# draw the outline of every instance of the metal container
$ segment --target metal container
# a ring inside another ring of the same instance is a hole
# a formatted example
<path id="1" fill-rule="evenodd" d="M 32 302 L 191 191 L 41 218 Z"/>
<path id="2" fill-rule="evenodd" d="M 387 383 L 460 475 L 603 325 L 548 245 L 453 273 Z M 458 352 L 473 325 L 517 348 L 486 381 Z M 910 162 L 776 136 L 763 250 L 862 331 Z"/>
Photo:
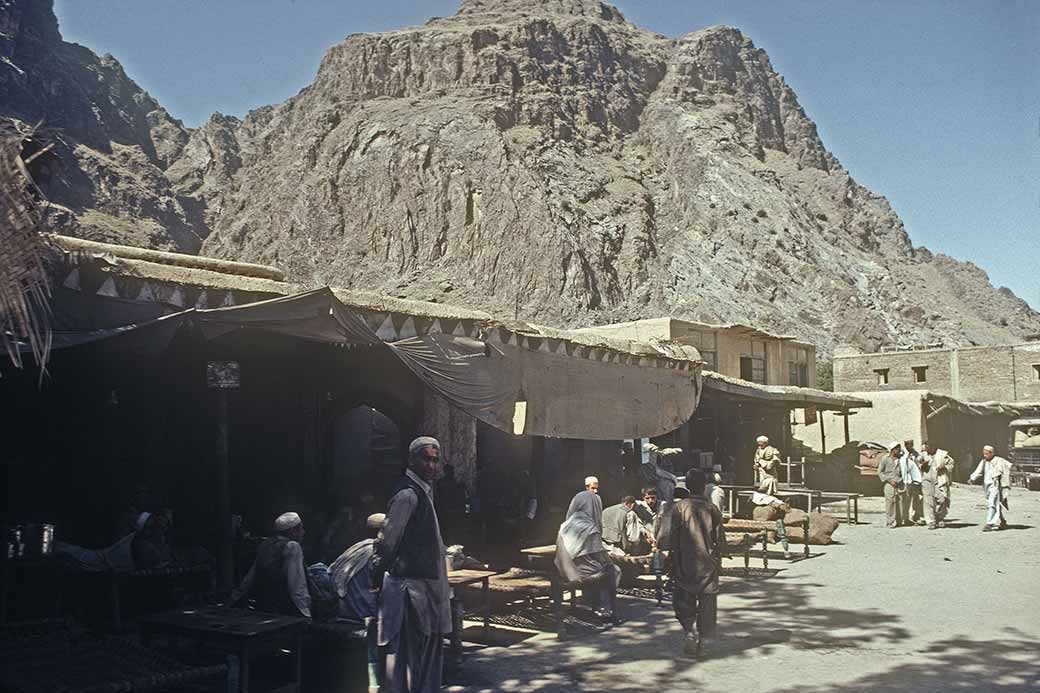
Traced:
<path id="1" fill-rule="evenodd" d="M 20 555 L 38 557 L 51 555 L 53 551 L 55 531 L 52 524 L 41 523 L 24 525 L 22 535 L 23 549 Z"/>

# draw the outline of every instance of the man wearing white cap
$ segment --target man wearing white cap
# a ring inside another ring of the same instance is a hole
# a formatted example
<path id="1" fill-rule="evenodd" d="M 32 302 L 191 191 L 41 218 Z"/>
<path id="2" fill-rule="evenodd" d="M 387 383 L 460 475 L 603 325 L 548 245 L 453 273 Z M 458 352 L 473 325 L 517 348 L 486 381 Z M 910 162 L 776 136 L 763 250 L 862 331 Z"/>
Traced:
<path id="1" fill-rule="evenodd" d="M 451 632 L 452 625 L 444 546 L 433 502 L 433 484 L 440 469 L 439 442 L 432 437 L 418 437 L 409 445 L 407 470 L 391 494 L 383 529 L 375 543 L 372 573 L 372 587 L 381 590 L 378 615 L 378 643 L 386 652 L 385 692 L 390 693 L 435 692 L 441 687 L 443 661 L 443 635 Z"/>
<path id="2" fill-rule="evenodd" d="M 756 440 L 757 445 L 754 457 L 755 476 L 757 481 L 757 487 L 759 491 L 772 495 L 777 492 L 777 474 L 778 468 L 782 461 L 779 450 L 769 444 L 768 436 L 761 435 Z"/>
<path id="3" fill-rule="evenodd" d="M 975 482 L 982 478 L 987 502 L 987 516 L 983 531 L 991 531 L 998 530 L 1006 525 L 1007 496 L 1010 491 L 1010 485 L 1011 463 L 1004 458 L 996 455 L 994 447 L 986 444 L 983 448 L 982 459 L 969 478 L 971 482 Z"/>
<path id="4" fill-rule="evenodd" d="M 880 460 L 877 470 L 877 474 L 884 486 L 886 524 L 888 528 L 897 528 L 906 520 L 903 498 L 907 497 L 900 462 L 902 447 L 900 442 L 893 442 L 888 446 L 889 454 Z"/>
<path id="5" fill-rule="evenodd" d="M 378 650 L 377 607 L 377 593 L 371 589 L 371 572 L 375 540 L 385 524 L 385 514 L 377 513 L 368 516 L 366 523 L 369 538 L 356 543 L 344 551 L 327 570 L 339 600 L 338 616 L 345 619 L 365 623 L 367 634 L 369 691 L 377 691 L 382 682 L 382 663 Z"/>
<path id="6" fill-rule="evenodd" d="M 300 543 L 304 535 L 304 529 L 301 517 L 296 512 L 286 512 L 275 519 L 275 535 L 266 539 L 259 547 L 254 563 L 240 585 L 232 593 L 227 605 L 233 605 L 245 597 L 253 600 L 258 610 L 311 618 L 311 598 L 308 590 L 303 558 L 303 551 Z"/>

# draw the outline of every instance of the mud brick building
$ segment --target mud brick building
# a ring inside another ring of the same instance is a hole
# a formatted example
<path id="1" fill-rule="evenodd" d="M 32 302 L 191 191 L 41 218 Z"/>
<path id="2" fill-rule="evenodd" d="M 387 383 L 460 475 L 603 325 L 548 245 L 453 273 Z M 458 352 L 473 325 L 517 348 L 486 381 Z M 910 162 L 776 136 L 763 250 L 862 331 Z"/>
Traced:
<path id="1" fill-rule="evenodd" d="M 814 345 L 798 340 L 791 336 L 775 335 L 746 325 L 734 324 L 717 325 L 664 317 L 572 330 L 577 334 L 597 334 L 619 339 L 642 341 L 664 341 L 697 348 L 704 362 L 704 370 L 762 385 L 792 386 L 814 388 L 816 384 L 816 354 Z"/>
<path id="2" fill-rule="evenodd" d="M 863 353 L 847 346 L 836 350 L 834 358 L 834 386 L 836 391 L 855 392 L 887 391 L 912 389 L 926 390 L 970 402 L 997 401 L 1008 402 L 1040 400 L 1040 340 L 1011 345 L 896 350 L 873 353 Z"/>

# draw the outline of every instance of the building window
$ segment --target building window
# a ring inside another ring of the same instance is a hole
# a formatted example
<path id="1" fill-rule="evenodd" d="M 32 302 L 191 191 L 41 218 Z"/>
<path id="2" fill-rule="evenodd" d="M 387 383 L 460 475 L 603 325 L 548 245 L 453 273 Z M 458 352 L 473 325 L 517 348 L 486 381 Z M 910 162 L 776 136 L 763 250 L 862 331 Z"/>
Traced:
<path id="1" fill-rule="evenodd" d="M 917 366 L 912 368 L 915 383 L 919 384 L 927 382 L 927 366 Z"/>
<path id="2" fill-rule="evenodd" d="M 789 363 L 789 385 L 803 387 L 809 386 L 808 377 L 808 368 L 806 363 L 802 363 L 791 361 Z"/>
<path id="3" fill-rule="evenodd" d="M 718 372 L 717 361 L 717 353 L 714 351 L 699 350 L 702 358 L 705 364 L 704 369 L 716 372 Z"/>
<path id="4" fill-rule="evenodd" d="M 766 384 L 766 362 L 764 358 L 758 358 L 743 356 L 740 359 L 740 377 L 745 380 L 762 384 Z"/>
<path id="5" fill-rule="evenodd" d="M 889 369 L 885 368 L 883 369 L 875 369 L 875 373 L 877 376 L 877 385 L 885 385 L 889 384 Z"/>
<path id="6" fill-rule="evenodd" d="M 1032 364 L 1033 376 L 1033 381 L 1040 381 L 1040 364 Z"/>

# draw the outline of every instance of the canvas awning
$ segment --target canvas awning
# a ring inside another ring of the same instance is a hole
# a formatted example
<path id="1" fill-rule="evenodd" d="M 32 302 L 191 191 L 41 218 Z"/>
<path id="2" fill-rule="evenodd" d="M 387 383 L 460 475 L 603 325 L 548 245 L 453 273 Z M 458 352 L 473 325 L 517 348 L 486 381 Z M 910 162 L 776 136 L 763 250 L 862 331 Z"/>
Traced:
<path id="1" fill-rule="evenodd" d="M 813 407 L 820 411 L 843 411 L 860 408 L 869 408 L 873 406 L 869 400 L 842 393 L 829 392 L 817 389 L 791 386 L 763 385 L 705 370 L 703 374 L 704 388 L 726 397 L 752 399 L 781 408 L 794 409 Z"/>
<path id="2" fill-rule="evenodd" d="M 474 417 L 501 430 L 539 436 L 585 439 L 617 439 L 658 436 L 676 429 L 693 415 L 700 397 L 700 363 L 674 354 L 627 354 L 614 349 L 571 342 L 562 337 L 544 338 L 498 323 L 486 323 L 476 336 L 431 331 L 392 341 L 382 340 L 360 312 L 342 302 L 329 287 L 235 306 L 209 309 L 192 308 L 172 313 L 161 305 L 62 290 L 55 297 L 56 313 L 62 321 L 54 342 L 57 349 L 111 338 L 116 345 L 158 353 L 166 348 L 177 331 L 191 324 L 207 341 L 244 329 L 276 333 L 313 341 L 390 349 L 426 386 Z"/>

